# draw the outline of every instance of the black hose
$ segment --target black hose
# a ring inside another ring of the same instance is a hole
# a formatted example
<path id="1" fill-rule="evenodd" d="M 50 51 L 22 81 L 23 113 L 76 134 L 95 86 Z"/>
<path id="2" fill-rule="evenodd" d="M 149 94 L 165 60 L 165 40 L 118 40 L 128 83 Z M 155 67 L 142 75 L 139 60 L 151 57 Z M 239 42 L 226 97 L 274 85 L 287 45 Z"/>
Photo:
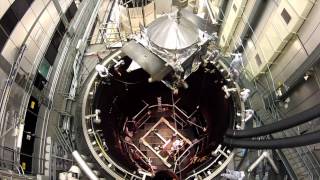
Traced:
<path id="1" fill-rule="evenodd" d="M 273 149 L 288 148 L 302 146 L 318 143 L 320 142 L 320 131 L 315 131 L 317 132 L 314 132 L 298 136 L 284 138 L 267 140 L 260 140 L 240 139 L 234 139 L 227 137 L 224 138 L 224 143 L 233 147 L 245 148 L 256 149 Z"/>
<path id="2" fill-rule="evenodd" d="M 283 130 L 299 125 L 312 120 L 318 117 L 320 117 L 320 104 L 317 105 L 309 109 L 297 114 L 274 123 L 268 124 L 260 127 L 243 130 L 238 130 L 228 129 L 226 132 L 226 136 L 234 138 L 246 138 L 260 136 L 269 134 Z"/>

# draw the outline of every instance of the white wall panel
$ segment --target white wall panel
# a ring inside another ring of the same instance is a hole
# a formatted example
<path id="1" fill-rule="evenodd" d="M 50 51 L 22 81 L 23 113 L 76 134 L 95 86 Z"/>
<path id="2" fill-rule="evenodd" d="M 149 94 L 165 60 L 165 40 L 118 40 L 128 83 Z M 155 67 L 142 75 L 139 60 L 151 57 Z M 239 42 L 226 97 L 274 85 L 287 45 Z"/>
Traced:
<path id="1" fill-rule="evenodd" d="M 270 68 L 274 79 L 275 85 L 278 86 L 285 81 L 296 72 L 301 65 L 307 60 L 309 55 L 313 52 L 320 42 L 320 29 L 319 25 L 320 21 L 319 17 L 320 15 L 320 6 L 317 2 L 312 8 L 310 12 L 308 13 L 302 11 L 303 5 L 305 5 L 304 8 L 310 8 L 310 6 L 303 3 L 312 2 L 314 1 L 290 1 L 284 0 L 285 2 L 289 2 L 289 8 L 292 8 L 294 13 L 301 12 L 299 18 L 305 19 L 301 27 L 299 27 L 298 36 L 291 36 L 291 40 L 287 42 L 279 55 L 275 60 L 274 64 Z M 278 16 L 278 18 L 269 18 L 273 19 L 272 24 L 274 29 L 274 32 L 278 32 L 277 35 L 285 43 L 288 39 L 288 27 L 284 26 L 284 22 L 281 16 Z M 271 29 L 266 28 L 268 25 L 260 31 L 263 33 L 265 28 L 268 31 L 272 33 L 267 33 L 269 38 L 274 40 L 270 41 L 275 45 L 277 44 L 277 41 Z M 251 63 L 255 61 L 252 58 Z M 248 65 L 247 67 L 248 71 L 250 68 Z M 268 23 L 261 22 L 261 23 L 268 24 Z M 308 14 L 307 18 L 305 16 Z M 279 14 L 279 11 L 276 13 Z"/>
<path id="2" fill-rule="evenodd" d="M 154 10 L 155 6 L 154 7 L 154 2 L 152 2 L 150 3 L 144 7 L 144 11 L 145 25 L 146 26 L 152 22 L 155 18 L 155 14 Z"/>
<path id="3" fill-rule="evenodd" d="M 293 74 L 301 65 L 306 59 L 307 57 L 307 55 L 303 49 L 300 49 L 296 55 L 294 59 L 291 59 L 293 60 L 289 62 L 287 66 L 283 67 L 284 68 L 282 72 L 280 73 L 282 73 L 284 77 L 284 81 L 285 80 Z M 282 81 L 283 83 L 283 80 Z"/>
<path id="4" fill-rule="evenodd" d="M 38 17 L 43 9 L 44 9 L 45 5 L 43 1 L 41 0 L 34 0 L 34 1 L 31 6 L 32 11 L 36 17 Z"/>
<path id="5" fill-rule="evenodd" d="M 30 37 L 34 39 L 35 40 L 37 40 L 41 33 L 43 33 L 42 30 L 42 28 L 39 23 L 36 23 L 33 28 L 32 32 L 30 33 Z"/>
<path id="6" fill-rule="evenodd" d="M 16 26 L 14 30 L 11 34 L 10 37 L 13 42 L 14 40 L 15 45 L 19 47 L 22 45 L 23 41 L 25 38 L 27 34 L 27 32 L 25 28 L 21 22 L 19 22 Z"/>
<path id="7" fill-rule="evenodd" d="M 40 18 L 39 21 L 42 27 L 46 32 L 47 34 L 51 34 L 49 33 L 53 31 L 51 30 L 54 29 L 56 25 L 56 23 L 54 23 L 51 17 L 47 11 L 45 11 Z"/>
<path id="8" fill-rule="evenodd" d="M 12 64 L 13 64 L 14 60 L 15 61 L 18 51 L 18 49 L 11 40 L 9 40 L 6 42 L 6 46 L 5 44 L 3 51 L 2 49 L 2 54 L 5 59 Z"/>
<path id="9" fill-rule="evenodd" d="M 58 15 L 57 11 L 52 2 L 50 4 L 39 19 L 39 20 L 30 34 L 30 36 L 26 43 L 27 47 L 25 53 L 28 60 L 21 62 L 23 67 L 24 65 L 26 71 L 30 70 L 30 66 L 27 64 L 33 63 L 34 58 L 39 54 L 37 53 L 43 54 L 43 52 L 38 52 L 40 47 L 43 43 L 47 44 L 57 24 L 60 19 Z M 35 0 L 31 6 L 26 12 L 22 19 L 18 23 L 13 31 L 10 36 L 10 38 L 7 42 L 2 51 L 2 55 L 12 64 L 17 57 L 18 50 L 26 37 L 27 33 L 31 28 L 37 18 L 45 6 L 43 0 Z M 68 0 L 69 1 L 65 1 L 69 3 L 72 1 Z"/>
<path id="10" fill-rule="evenodd" d="M 311 54 L 318 45 L 319 45 L 320 41 L 320 26 L 317 26 L 317 27 L 313 32 L 305 43 L 304 45 L 306 50 L 307 50 L 308 54 Z"/>
<path id="11" fill-rule="evenodd" d="M 298 16 L 302 17 L 303 19 L 307 18 L 308 14 L 309 14 L 309 10 L 307 9 L 311 9 L 313 5 L 317 0 L 287 0 L 287 1 L 289 5 L 294 11 L 294 13 Z"/>
<path id="12" fill-rule="evenodd" d="M 246 65 L 247 71 L 251 74 L 255 74 L 257 70 L 257 68 L 254 68 L 257 66 L 255 62 L 251 60 L 254 59 L 257 53 L 256 48 L 252 47 L 250 47 L 246 49 L 245 59 L 246 61 Z"/>
<path id="13" fill-rule="evenodd" d="M 248 0 L 242 16 L 238 24 L 234 33 L 231 38 L 232 38 L 230 42 L 230 46 L 227 50 L 227 52 L 232 52 L 239 44 L 239 38 L 241 34 L 246 26 L 246 24 L 248 21 L 248 17 L 249 17 L 255 2 L 255 0 Z"/>
<path id="14" fill-rule="evenodd" d="M 289 42 L 286 47 L 277 59 L 275 66 L 272 66 L 271 71 L 275 80 L 276 84 L 277 85 L 282 83 L 291 75 L 290 73 L 294 72 L 301 64 L 307 56 L 307 54 L 303 53 L 303 48 L 299 40 L 300 39 L 295 38 L 295 39 Z M 294 65 L 297 67 L 292 67 L 292 65 Z"/>
<path id="15" fill-rule="evenodd" d="M 59 14 L 52 1 L 48 6 L 47 9 L 48 12 L 52 18 L 56 22 L 60 20 L 59 15 Z"/>
<path id="16" fill-rule="evenodd" d="M 67 8 L 67 0 L 59 0 L 59 3 L 63 11 L 65 11 Z"/>
<path id="17" fill-rule="evenodd" d="M 29 60 L 29 59 L 24 56 L 21 61 L 20 65 L 20 69 L 19 73 L 20 75 L 24 75 L 27 76 L 31 71 L 32 73 L 32 68 L 33 64 L 32 63 L 34 62 L 29 62 L 31 61 L 35 58 L 30 59 L 30 61 Z"/>
<path id="18" fill-rule="evenodd" d="M 131 27 L 133 32 L 140 31 L 139 24 L 144 24 L 143 19 L 142 9 L 141 7 L 138 7 L 134 8 L 129 8 L 129 10 L 128 8 L 131 22 Z"/>
<path id="19" fill-rule="evenodd" d="M 257 40 L 256 42 L 258 49 L 257 49 L 262 61 L 262 65 L 257 67 L 259 71 L 252 75 L 256 76 L 259 75 L 260 71 L 264 71 L 269 64 L 273 63 L 279 55 L 281 53 L 286 53 L 283 48 L 287 45 L 289 41 L 302 25 L 306 16 L 310 11 L 313 5 L 311 1 L 292 1 L 282 0 L 279 5 L 272 13 L 272 14 L 266 22 L 260 22 L 265 24 L 259 35 L 257 35 Z M 255 61 L 255 59 L 249 59 L 249 61 Z M 295 4 L 293 6 L 289 2 Z"/>
<path id="20" fill-rule="evenodd" d="M 11 4 L 16 0 L 8 0 Z"/>
<path id="21" fill-rule="evenodd" d="M 253 38 L 252 39 L 255 45 L 257 43 L 256 40 L 257 39 L 258 39 L 261 34 L 261 33 L 264 29 L 265 28 L 267 23 L 266 23 L 269 19 L 272 14 L 272 13 L 275 9 L 277 7 L 274 1 L 268 1 L 266 6 L 264 12 L 260 18 L 260 20 L 254 32 Z"/>
<path id="22" fill-rule="evenodd" d="M 130 20 L 128 14 L 128 12 L 126 8 L 122 6 L 118 7 L 120 8 L 120 23 L 121 21 L 120 27 L 121 31 L 124 31 L 129 33 L 130 32 L 131 32 Z"/>
<path id="23" fill-rule="evenodd" d="M 314 34 L 315 28 L 316 30 L 319 26 L 320 20 L 320 4 L 319 2 L 315 4 L 311 11 L 309 15 L 306 19 L 302 27 L 299 29 L 298 34 L 302 42 L 305 43 L 311 38 L 312 34 Z"/>
<path id="24" fill-rule="evenodd" d="M 28 50 L 26 51 L 25 52 L 24 56 L 31 61 L 34 61 L 32 60 L 36 59 L 38 51 L 39 51 L 39 45 L 34 42 L 35 41 L 30 40 L 26 42 L 26 45 Z"/>
<path id="25" fill-rule="evenodd" d="M 59 2 L 63 12 L 64 12 L 68 9 L 70 5 L 73 0 L 59 0 Z"/>
<path id="26" fill-rule="evenodd" d="M 247 0 L 233 0 L 231 3 L 231 7 L 229 7 L 229 11 L 227 11 L 226 16 L 224 19 L 224 22 L 220 32 L 220 37 L 219 46 L 225 49 L 226 48 L 230 45 L 230 41 L 232 38 L 238 24 L 240 20 L 243 13 L 244 8 L 247 2 Z"/>
<path id="27" fill-rule="evenodd" d="M 34 22 L 36 18 L 36 17 L 32 11 L 30 11 L 30 8 L 25 14 L 21 20 L 21 22 L 24 26 L 26 30 L 26 31 L 30 31 L 31 28 L 34 23 Z"/>
<path id="28" fill-rule="evenodd" d="M 46 3 L 53 0 L 40 0 L 45 4 L 48 4 Z"/>
<path id="29" fill-rule="evenodd" d="M 279 5 L 279 6 L 276 13 L 280 16 L 276 19 L 280 19 L 285 24 L 286 24 L 284 20 L 281 16 L 281 14 L 285 8 L 291 17 L 289 24 L 287 24 L 287 28 L 290 33 L 293 32 L 297 32 L 298 28 L 299 29 L 306 17 L 309 13 L 313 5 L 313 2 L 311 1 L 306 0 L 302 1 L 300 0 L 297 2 L 292 0 L 286 1 L 288 0 L 283 0 Z M 294 5 L 292 5 L 292 2 L 294 2 Z"/>
<path id="30" fill-rule="evenodd" d="M 315 4 L 305 22 L 301 28 L 299 29 L 298 34 L 299 37 L 302 42 L 303 43 L 308 54 L 311 54 L 312 52 L 317 46 L 320 42 L 320 35 L 319 37 L 320 29 L 320 4 L 319 2 Z"/>
<path id="31" fill-rule="evenodd" d="M 272 47 L 271 43 L 266 35 L 264 35 L 266 34 L 262 35 L 258 43 L 258 47 L 257 51 L 258 51 L 261 58 L 262 64 L 260 67 L 259 65 L 259 70 L 262 70 L 263 65 L 264 65 L 268 62 L 266 60 L 271 58 L 272 54 L 273 54 L 274 50 Z"/>
<path id="32" fill-rule="evenodd" d="M 7 0 L 1 0 L 0 11 L 0 19 L 2 17 L 10 6 L 11 5 L 9 1 Z"/>

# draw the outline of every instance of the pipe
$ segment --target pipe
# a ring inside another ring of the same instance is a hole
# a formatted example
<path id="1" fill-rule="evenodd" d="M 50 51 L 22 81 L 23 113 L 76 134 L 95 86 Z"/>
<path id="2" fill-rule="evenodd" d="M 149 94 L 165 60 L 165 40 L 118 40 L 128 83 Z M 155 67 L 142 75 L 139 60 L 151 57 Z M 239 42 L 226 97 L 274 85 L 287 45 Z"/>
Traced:
<path id="1" fill-rule="evenodd" d="M 269 152 L 268 151 L 264 151 L 259 157 L 256 161 L 255 161 L 249 166 L 248 171 L 249 173 L 253 171 L 258 165 L 262 160 L 266 158 L 272 167 L 275 173 L 278 174 L 279 174 L 279 171 L 276 165 Z"/>
<path id="2" fill-rule="evenodd" d="M 81 155 L 77 152 L 79 151 L 73 151 L 72 154 L 74 158 L 77 162 L 79 166 L 82 170 L 87 176 L 90 180 L 97 180 L 99 179 L 93 172 L 89 167 L 86 162 L 82 159 Z"/>
<path id="3" fill-rule="evenodd" d="M 251 172 L 255 169 L 258 165 L 265 157 L 267 152 L 266 151 L 262 153 L 249 167 L 247 171 L 250 173 Z"/>
<path id="4" fill-rule="evenodd" d="M 299 125 L 312 120 L 320 116 L 320 104 L 317 105 L 309 109 L 280 121 L 266 125 L 260 127 L 248 129 L 246 130 L 238 130 L 228 129 L 226 132 L 226 136 L 234 138 L 246 138 L 260 136 L 269 134 L 283 130 Z"/>
<path id="5" fill-rule="evenodd" d="M 275 173 L 279 174 L 279 169 L 277 167 L 275 162 L 271 156 L 269 152 L 268 153 L 266 156 L 267 159 L 272 168 L 273 168 L 274 172 L 277 172 Z"/>
<path id="6" fill-rule="evenodd" d="M 224 143 L 229 145 L 233 147 L 247 148 L 254 149 L 273 149 L 288 148 L 302 146 L 318 143 L 320 142 L 320 131 L 316 131 L 314 132 L 298 136 L 284 138 L 269 140 L 260 140 L 240 139 L 234 139 L 227 137 L 224 138 Z"/>

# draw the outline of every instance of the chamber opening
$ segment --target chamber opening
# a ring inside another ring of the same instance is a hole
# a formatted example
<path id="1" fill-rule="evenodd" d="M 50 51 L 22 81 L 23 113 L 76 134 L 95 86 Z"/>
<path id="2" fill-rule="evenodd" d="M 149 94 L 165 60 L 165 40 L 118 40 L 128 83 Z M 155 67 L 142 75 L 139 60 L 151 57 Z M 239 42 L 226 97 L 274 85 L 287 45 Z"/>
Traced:
<path id="1" fill-rule="evenodd" d="M 222 141 L 224 134 L 229 125 L 233 125 L 232 118 L 234 114 L 232 102 L 232 98 L 226 99 L 222 87 L 226 82 L 218 70 L 213 66 L 210 68 L 200 68 L 186 79 L 188 85 L 187 89 L 180 88 L 177 95 L 162 82 L 148 83 L 149 76 L 142 68 L 128 73 L 126 70 L 132 62 L 130 58 L 123 57 L 125 64 L 119 68 L 112 67 L 110 68 L 111 77 L 106 79 L 100 79 L 96 89 L 92 109 L 100 109 L 101 124 L 94 124 L 99 130 L 100 135 L 107 148 L 107 153 L 114 162 L 131 172 L 136 172 L 140 169 L 153 173 L 163 170 L 170 170 L 182 176 L 185 176 L 200 165 L 210 161 L 210 155 L 213 149 L 217 147 Z"/>

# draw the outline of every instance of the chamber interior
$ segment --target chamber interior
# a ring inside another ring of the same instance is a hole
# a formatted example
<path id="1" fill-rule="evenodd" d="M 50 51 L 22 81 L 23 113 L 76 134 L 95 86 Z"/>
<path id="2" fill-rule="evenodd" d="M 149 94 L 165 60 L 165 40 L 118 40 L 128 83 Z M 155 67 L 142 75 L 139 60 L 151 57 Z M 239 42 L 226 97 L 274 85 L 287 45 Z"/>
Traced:
<path id="1" fill-rule="evenodd" d="M 180 88 L 177 94 L 176 94 L 162 82 L 158 82 L 148 83 L 148 75 L 142 68 L 128 73 L 126 70 L 132 61 L 128 57 L 124 57 L 125 64 L 119 68 L 110 68 L 111 78 L 105 79 L 100 79 L 94 98 L 93 109 L 100 109 L 100 113 L 101 123 L 96 125 L 100 130 L 100 136 L 108 148 L 107 153 L 116 163 L 130 171 L 136 171 L 141 168 L 149 172 L 163 170 L 169 170 L 186 175 L 186 173 L 210 160 L 209 156 L 211 152 L 222 140 L 225 130 L 232 122 L 233 113 L 232 99 L 223 98 L 225 94 L 222 90 L 222 86 L 226 83 L 219 71 L 213 67 L 205 69 L 201 67 L 185 80 L 188 85 L 187 89 Z"/>

